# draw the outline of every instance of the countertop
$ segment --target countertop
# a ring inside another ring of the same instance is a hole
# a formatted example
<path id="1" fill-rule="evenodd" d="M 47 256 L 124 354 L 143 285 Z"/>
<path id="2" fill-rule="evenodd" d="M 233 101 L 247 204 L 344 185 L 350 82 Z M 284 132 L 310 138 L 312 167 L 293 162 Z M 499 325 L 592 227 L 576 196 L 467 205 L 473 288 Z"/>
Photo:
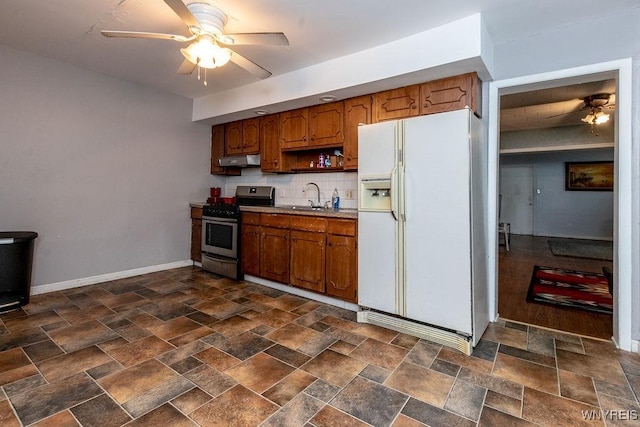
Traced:
<path id="1" fill-rule="evenodd" d="M 357 219 L 357 209 L 340 209 L 336 210 L 332 209 L 327 209 L 311 210 L 307 207 L 293 206 L 286 206 L 281 206 L 270 207 L 254 206 L 241 206 L 240 210 L 244 212 L 273 213 L 277 213 L 295 215 L 301 215 L 321 217 L 326 217 L 350 219 Z"/>
<path id="2" fill-rule="evenodd" d="M 195 208 L 201 208 L 208 203 L 204 202 L 190 202 L 190 207 Z"/>

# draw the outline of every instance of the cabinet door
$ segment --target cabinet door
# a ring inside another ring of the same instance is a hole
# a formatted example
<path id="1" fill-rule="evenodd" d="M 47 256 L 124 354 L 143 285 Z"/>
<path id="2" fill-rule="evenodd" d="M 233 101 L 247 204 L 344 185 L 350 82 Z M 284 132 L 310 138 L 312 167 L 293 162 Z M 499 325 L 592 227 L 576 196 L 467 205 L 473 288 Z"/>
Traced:
<path id="1" fill-rule="evenodd" d="M 242 120 L 242 154 L 260 154 L 260 143 L 259 139 L 260 123 L 259 118 L 254 118 L 250 119 Z"/>
<path id="2" fill-rule="evenodd" d="M 309 120 L 308 124 L 309 134 L 309 145 L 314 147 L 333 146 L 338 146 L 343 144 L 344 135 L 343 130 L 344 125 L 343 121 L 344 103 L 343 105 L 343 101 L 314 106 L 309 108 Z"/>
<path id="3" fill-rule="evenodd" d="M 202 219 L 192 219 L 191 240 L 191 260 L 201 262 L 202 260 L 201 254 L 202 252 L 201 248 L 202 234 Z"/>
<path id="4" fill-rule="evenodd" d="M 237 122 L 232 122 L 225 125 L 225 155 L 229 156 L 234 155 L 238 155 L 242 154 L 243 134 L 243 125 L 242 121 L 235 121 Z"/>
<path id="5" fill-rule="evenodd" d="M 420 88 L 418 85 L 414 85 L 377 93 L 374 95 L 373 106 L 373 121 L 378 122 L 388 120 L 406 118 L 419 115 L 420 113 L 419 104 Z"/>
<path id="6" fill-rule="evenodd" d="M 280 120 L 278 114 L 273 114 L 260 118 L 260 134 L 259 132 L 261 155 L 261 170 L 264 172 L 283 172 L 290 171 L 290 164 L 288 155 L 284 155 L 280 150 Z"/>
<path id="7" fill-rule="evenodd" d="M 299 109 L 280 113 L 280 149 L 287 149 L 304 148 L 308 146 L 308 139 L 307 135 L 308 129 L 308 108 Z"/>
<path id="8" fill-rule="evenodd" d="M 481 83 L 478 78 L 476 73 L 470 73 L 464 75 L 428 82 L 421 85 L 420 90 L 420 114 L 429 114 L 462 109 L 467 106 L 480 117 L 479 103 Z"/>
<path id="9" fill-rule="evenodd" d="M 327 239 L 326 266 L 326 294 L 344 300 L 352 302 L 357 302 L 357 255 L 356 238 L 351 236 L 343 236 L 328 234 Z"/>
<path id="10" fill-rule="evenodd" d="M 248 275 L 259 276 L 260 274 L 260 241 L 261 231 L 260 226 L 243 223 L 242 227 L 241 248 L 241 265 L 243 273 Z"/>
<path id="11" fill-rule="evenodd" d="M 310 232 L 295 230 L 291 230 L 290 269 L 290 284 L 294 286 L 299 287 L 318 292 L 325 292 L 325 233 Z"/>
<path id="12" fill-rule="evenodd" d="M 289 230 L 262 226 L 261 231 L 260 256 L 260 277 L 287 284 L 289 279 Z"/>
<path id="13" fill-rule="evenodd" d="M 359 124 L 370 124 L 372 115 L 371 106 L 372 101 L 370 95 L 348 99 L 344 101 L 344 143 L 343 147 L 344 165 L 344 170 L 357 170 L 358 164 L 358 128 Z"/>
<path id="14" fill-rule="evenodd" d="M 240 168 L 229 168 L 221 167 L 219 163 L 219 159 L 224 156 L 225 144 L 225 125 L 214 125 L 212 128 L 211 155 L 211 174 L 218 175 L 240 175 L 241 171 Z"/>

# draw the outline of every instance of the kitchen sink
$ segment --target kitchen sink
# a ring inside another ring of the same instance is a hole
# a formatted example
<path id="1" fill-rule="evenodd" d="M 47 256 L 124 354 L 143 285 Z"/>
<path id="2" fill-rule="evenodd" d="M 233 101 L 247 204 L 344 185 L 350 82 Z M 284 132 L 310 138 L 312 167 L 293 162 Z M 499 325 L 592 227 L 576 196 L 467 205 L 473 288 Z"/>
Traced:
<path id="1" fill-rule="evenodd" d="M 329 210 L 329 208 L 319 207 L 313 207 L 306 205 L 294 205 L 292 206 L 286 206 L 289 208 L 294 210 L 307 211 L 320 211 Z"/>

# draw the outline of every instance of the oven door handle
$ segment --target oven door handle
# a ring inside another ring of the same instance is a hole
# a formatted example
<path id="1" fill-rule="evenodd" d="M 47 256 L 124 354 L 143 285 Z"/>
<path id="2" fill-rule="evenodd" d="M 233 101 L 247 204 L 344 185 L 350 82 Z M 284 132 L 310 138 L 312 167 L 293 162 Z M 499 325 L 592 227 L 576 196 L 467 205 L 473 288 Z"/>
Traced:
<path id="1" fill-rule="evenodd" d="M 231 223 L 237 223 L 239 219 L 235 218 L 226 218 L 216 217 L 204 216 L 203 214 L 202 219 L 204 221 L 216 222 Z"/>

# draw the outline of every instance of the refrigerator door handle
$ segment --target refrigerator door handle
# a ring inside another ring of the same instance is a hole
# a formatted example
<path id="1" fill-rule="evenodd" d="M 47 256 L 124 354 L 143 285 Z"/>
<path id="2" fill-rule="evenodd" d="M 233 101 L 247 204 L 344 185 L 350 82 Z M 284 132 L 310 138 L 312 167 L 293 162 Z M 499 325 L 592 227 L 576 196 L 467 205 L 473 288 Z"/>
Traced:
<path id="1" fill-rule="evenodd" d="M 397 184 L 398 166 L 396 165 L 393 169 L 391 173 L 390 191 L 391 203 L 391 213 L 395 221 L 399 221 L 398 210 L 398 205 L 397 188 Z"/>
<path id="2" fill-rule="evenodd" d="M 400 221 L 406 222 L 405 197 L 404 199 L 405 189 L 405 166 L 403 165 L 399 167 L 398 185 L 395 192 L 397 196 L 396 200 Z"/>

